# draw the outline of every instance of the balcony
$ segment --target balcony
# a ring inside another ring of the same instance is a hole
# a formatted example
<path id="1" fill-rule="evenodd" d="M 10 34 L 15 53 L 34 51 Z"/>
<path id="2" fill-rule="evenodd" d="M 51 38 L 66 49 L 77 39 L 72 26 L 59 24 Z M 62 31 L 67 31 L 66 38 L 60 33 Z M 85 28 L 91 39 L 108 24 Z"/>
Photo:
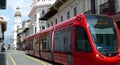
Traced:
<path id="1" fill-rule="evenodd" d="M 113 15 L 115 12 L 115 1 L 113 0 L 108 0 L 110 1 L 106 2 L 105 3 L 100 5 L 100 14 L 102 14 Z"/>

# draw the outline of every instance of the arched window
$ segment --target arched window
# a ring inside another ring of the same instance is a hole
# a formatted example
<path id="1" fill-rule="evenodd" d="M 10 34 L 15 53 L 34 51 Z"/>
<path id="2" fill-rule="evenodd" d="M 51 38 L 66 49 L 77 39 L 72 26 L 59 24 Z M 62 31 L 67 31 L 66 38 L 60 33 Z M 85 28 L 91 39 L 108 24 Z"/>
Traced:
<path id="1" fill-rule="evenodd" d="M 45 14 L 45 10 L 42 10 L 42 15 Z"/>
<path id="2" fill-rule="evenodd" d="M 77 12 L 77 8 L 75 6 L 74 8 L 74 16 L 76 16 Z"/>

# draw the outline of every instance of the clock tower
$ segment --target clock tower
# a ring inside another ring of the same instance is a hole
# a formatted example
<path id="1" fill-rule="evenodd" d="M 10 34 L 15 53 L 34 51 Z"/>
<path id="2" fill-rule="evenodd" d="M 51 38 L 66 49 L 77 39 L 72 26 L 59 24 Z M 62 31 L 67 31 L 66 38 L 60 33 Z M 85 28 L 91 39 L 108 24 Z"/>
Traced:
<path id="1" fill-rule="evenodd" d="M 22 15 L 21 14 L 19 6 L 18 8 L 17 6 L 16 11 L 14 17 L 15 17 L 14 24 L 14 33 L 13 31 L 14 35 L 13 39 L 14 37 L 13 44 L 13 48 L 16 49 L 17 47 L 17 30 L 18 28 L 22 28 L 22 24 L 21 19 Z"/>

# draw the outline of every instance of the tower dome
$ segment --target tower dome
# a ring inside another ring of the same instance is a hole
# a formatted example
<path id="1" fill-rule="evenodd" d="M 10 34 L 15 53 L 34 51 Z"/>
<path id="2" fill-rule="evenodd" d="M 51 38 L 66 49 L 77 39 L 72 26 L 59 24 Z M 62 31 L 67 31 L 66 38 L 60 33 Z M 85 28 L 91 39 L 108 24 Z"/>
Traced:
<path id="1" fill-rule="evenodd" d="M 15 16 L 22 16 L 20 11 L 20 7 L 17 7 L 16 9 Z"/>

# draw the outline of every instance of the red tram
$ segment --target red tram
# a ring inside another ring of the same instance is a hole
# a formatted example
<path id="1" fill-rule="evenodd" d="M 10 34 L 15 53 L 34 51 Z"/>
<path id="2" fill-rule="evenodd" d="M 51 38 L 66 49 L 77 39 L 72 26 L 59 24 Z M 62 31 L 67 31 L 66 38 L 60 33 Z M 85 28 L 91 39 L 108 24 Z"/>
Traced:
<path id="1" fill-rule="evenodd" d="M 79 14 L 74 17 L 67 20 L 56 25 L 50 27 L 45 30 L 42 31 L 33 35 L 27 37 L 26 40 L 27 40 L 26 45 L 27 49 L 26 50 L 27 54 L 28 54 L 45 59 L 51 61 L 63 64 L 64 65 L 120 65 L 120 54 L 119 45 L 120 41 L 118 40 L 119 36 L 118 30 L 116 25 L 112 18 L 108 17 L 109 16 L 97 15 L 91 15 Z"/>

